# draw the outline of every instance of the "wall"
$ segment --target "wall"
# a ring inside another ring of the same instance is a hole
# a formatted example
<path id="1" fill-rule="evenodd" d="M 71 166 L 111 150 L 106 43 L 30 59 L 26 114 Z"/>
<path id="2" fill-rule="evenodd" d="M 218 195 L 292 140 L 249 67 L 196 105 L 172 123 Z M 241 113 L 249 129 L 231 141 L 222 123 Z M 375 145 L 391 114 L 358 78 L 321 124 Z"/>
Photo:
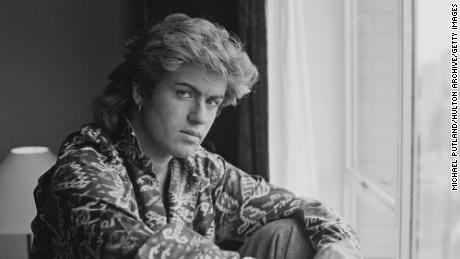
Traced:
<path id="1" fill-rule="evenodd" d="M 3 159 L 11 148 L 20 145 L 42 145 L 50 147 L 55 153 L 66 134 L 91 120 L 89 108 L 93 96 L 101 90 L 107 82 L 106 77 L 120 59 L 120 52 L 124 41 L 139 23 L 136 17 L 137 1 L 110 0 L 100 1 L 49 1 L 28 1 L 2 0 L 0 6 L 0 159 Z M 3 258 L 25 258 L 25 238 L 21 236 L 12 236 L 0 235 L 0 249 Z"/>
<path id="2" fill-rule="evenodd" d="M 0 79 L 0 106 L 0 117 L 2 121 L 0 125 L 0 158 L 4 157 L 10 148 L 20 145 L 45 145 L 56 151 L 66 134 L 90 120 L 91 116 L 88 108 L 92 97 L 107 83 L 106 77 L 120 59 L 120 51 L 124 40 L 135 23 L 130 16 L 136 7 L 127 5 L 128 1 L 51 1 L 27 2 L 27 6 L 21 1 L 8 0 L 0 2 Z"/>

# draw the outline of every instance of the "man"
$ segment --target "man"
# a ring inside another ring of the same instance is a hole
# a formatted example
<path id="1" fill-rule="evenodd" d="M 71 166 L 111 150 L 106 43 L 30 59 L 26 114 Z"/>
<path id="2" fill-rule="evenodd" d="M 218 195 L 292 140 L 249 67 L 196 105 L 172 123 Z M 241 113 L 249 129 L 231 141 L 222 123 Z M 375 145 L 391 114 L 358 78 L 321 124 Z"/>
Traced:
<path id="1" fill-rule="evenodd" d="M 315 258 L 361 258 L 355 234 L 334 212 L 318 201 L 298 198 L 286 190 L 270 185 L 260 178 L 249 175 L 227 162 L 219 155 L 209 152 L 200 146 L 222 107 L 236 104 L 238 99 L 249 93 L 258 76 L 257 70 L 242 48 L 241 43 L 224 29 L 203 19 L 191 18 L 182 14 L 174 14 L 167 17 L 160 23 L 147 27 L 127 43 L 124 60 L 110 75 L 110 83 L 94 105 L 94 124 L 88 124 L 68 136 L 61 147 L 56 164 L 40 179 L 35 194 L 38 213 L 32 224 L 34 239 L 32 254 L 35 258 L 237 258 L 241 255 L 262 258 L 311 258 L 315 254 Z M 227 240 L 237 240 L 245 242 L 238 252 L 220 249 L 216 244 Z"/>

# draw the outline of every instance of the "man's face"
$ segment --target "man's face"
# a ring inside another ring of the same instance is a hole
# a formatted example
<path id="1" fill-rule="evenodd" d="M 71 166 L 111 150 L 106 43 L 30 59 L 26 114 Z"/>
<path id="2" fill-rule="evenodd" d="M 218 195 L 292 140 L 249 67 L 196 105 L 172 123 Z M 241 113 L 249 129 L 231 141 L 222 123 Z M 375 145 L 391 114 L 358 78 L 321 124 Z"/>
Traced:
<path id="1" fill-rule="evenodd" d="M 186 157 L 193 153 L 206 136 L 216 117 L 219 107 L 223 100 L 226 89 L 226 82 L 206 73 L 203 69 L 190 65 L 185 65 L 173 72 L 169 72 L 163 80 L 156 85 L 151 95 L 145 95 L 142 99 L 142 108 L 138 117 L 137 130 L 141 142 L 141 146 L 145 152 L 158 157 L 174 156 L 175 157 Z"/>

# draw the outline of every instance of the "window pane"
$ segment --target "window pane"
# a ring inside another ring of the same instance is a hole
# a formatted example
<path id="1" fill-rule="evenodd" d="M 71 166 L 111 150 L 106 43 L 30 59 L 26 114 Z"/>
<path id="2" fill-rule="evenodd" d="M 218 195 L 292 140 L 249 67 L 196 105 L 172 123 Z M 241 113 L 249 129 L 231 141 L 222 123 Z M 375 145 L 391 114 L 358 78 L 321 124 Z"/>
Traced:
<path id="1" fill-rule="evenodd" d="M 401 126 L 400 119 L 402 115 L 401 104 L 401 26 L 401 2 L 396 0 L 351 0 L 349 9 L 351 20 L 351 29 L 347 31 L 352 33 L 352 50 L 349 56 L 353 64 L 351 86 L 353 95 L 351 99 L 351 118 L 353 122 L 352 131 L 353 147 L 351 159 L 352 171 L 358 173 L 353 175 L 356 184 L 351 187 L 353 193 L 350 205 L 354 210 L 352 216 L 356 225 L 365 259 L 396 259 L 398 255 L 398 219 L 396 211 L 398 175 L 400 171 L 400 146 Z"/>
<path id="2" fill-rule="evenodd" d="M 357 156 L 355 160 L 358 171 L 368 177 L 387 193 L 394 197 L 396 195 L 398 151 L 398 138 L 400 110 L 399 105 L 399 72 L 400 72 L 398 47 L 400 43 L 399 28 L 399 6 L 397 0 L 358 0 L 356 8 L 357 22 L 355 39 L 356 79 L 356 128 Z"/>
<path id="3" fill-rule="evenodd" d="M 447 259 L 459 258 L 460 250 L 460 192 L 450 192 L 450 185 L 450 87 L 450 18 L 450 1 L 444 0 L 440 1 L 418 1 L 416 12 L 416 58 L 417 62 L 415 66 L 415 111 L 416 121 L 415 134 L 418 145 L 418 151 L 415 158 L 415 189 L 416 187 L 414 222 L 415 230 L 415 258 L 420 259 L 442 258 Z"/>
<path id="4" fill-rule="evenodd" d="M 374 200 L 368 195 L 360 195 L 357 201 L 357 207 L 358 211 L 357 220 L 357 225 L 356 229 L 359 234 L 362 249 L 365 259 L 395 259 L 397 255 L 397 237 L 398 231 L 395 217 L 395 213 Z"/>

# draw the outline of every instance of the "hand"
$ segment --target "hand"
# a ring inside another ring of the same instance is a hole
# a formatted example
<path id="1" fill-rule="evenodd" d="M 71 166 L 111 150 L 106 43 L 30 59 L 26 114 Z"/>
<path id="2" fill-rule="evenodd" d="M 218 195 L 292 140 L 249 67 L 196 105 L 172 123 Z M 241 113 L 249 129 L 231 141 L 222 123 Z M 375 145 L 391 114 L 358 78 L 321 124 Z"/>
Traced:
<path id="1" fill-rule="evenodd" d="M 350 240 L 343 240 L 325 247 L 319 250 L 316 254 L 313 259 L 363 259 L 363 255 L 361 253 L 353 244 Z"/>

